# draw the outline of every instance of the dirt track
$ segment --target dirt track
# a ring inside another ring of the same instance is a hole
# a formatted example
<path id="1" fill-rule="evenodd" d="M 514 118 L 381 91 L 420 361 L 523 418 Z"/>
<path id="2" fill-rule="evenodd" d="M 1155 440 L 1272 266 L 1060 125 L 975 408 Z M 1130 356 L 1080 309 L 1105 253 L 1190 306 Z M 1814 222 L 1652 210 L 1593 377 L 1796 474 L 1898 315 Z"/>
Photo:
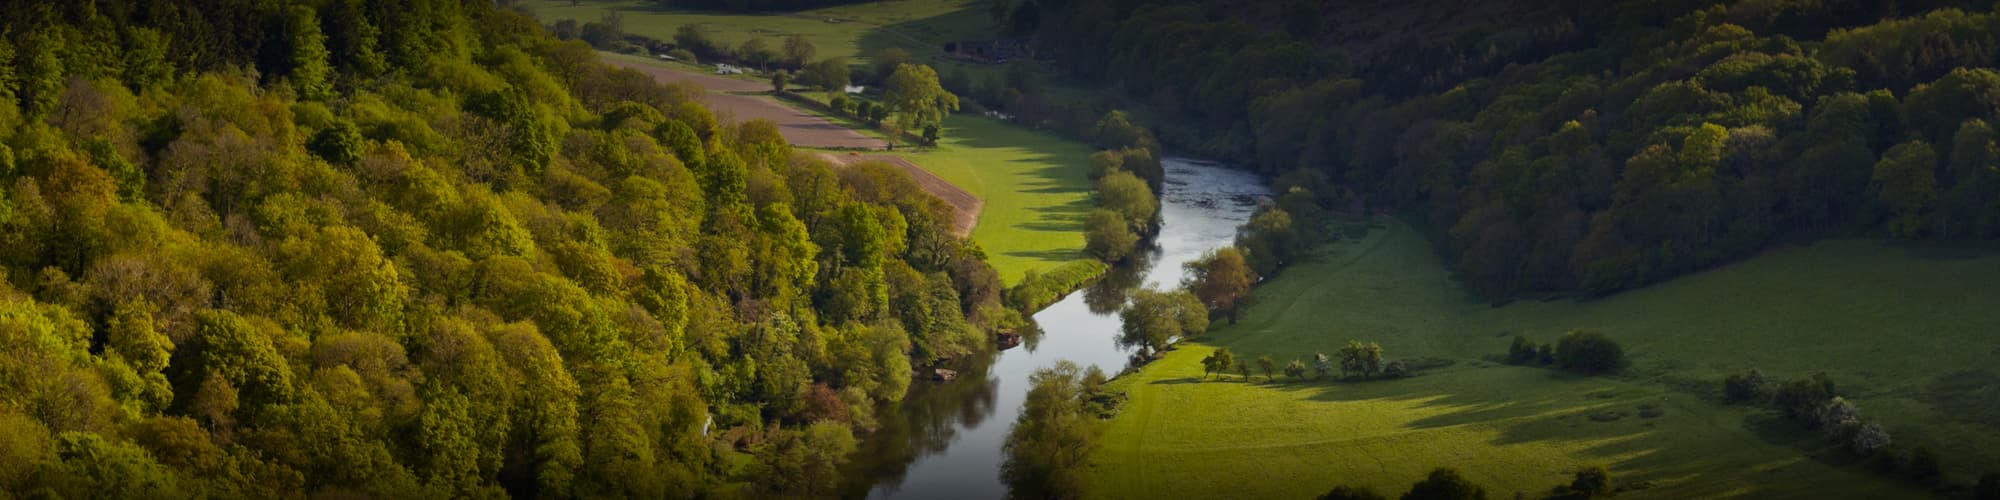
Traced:
<path id="1" fill-rule="evenodd" d="M 646 73 L 663 82 L 687 82 L 709 90 L 706 103 L 722 118 L 740 121 L 762 119 L 774 122 L 783 136 L 794 145 L 809 147 L 865 149 L 886 149 L 886 141 L 870 137 L 826 119 L 781 103 L 771 97 L 735 94 L 730 92 L 759 92 L 768 90 L 769 86 L 758 82 L 724 77 L 649 64 L 606 58 L 605 62 Z"/>
<path id="2" fill-rule="evenodd" d="M 961 237 L 969 237 L 976 224 L 984 202 L 977 197 L 903 158 L 891 155 L 829 154 L 821 155 L 836 165 L 847 165 L 873 161 L 886 163 L 895 166 L 906 173 L 927 192 L 939 198 L 954 209 L 953 233 Z"/>

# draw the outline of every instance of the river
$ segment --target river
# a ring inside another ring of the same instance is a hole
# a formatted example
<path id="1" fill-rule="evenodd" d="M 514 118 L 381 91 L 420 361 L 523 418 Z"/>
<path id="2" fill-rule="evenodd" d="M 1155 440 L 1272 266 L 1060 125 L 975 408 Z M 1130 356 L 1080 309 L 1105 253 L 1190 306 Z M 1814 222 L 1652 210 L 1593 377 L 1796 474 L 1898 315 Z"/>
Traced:
<path id="1" fill-rule="evenodd" d="M 1169 156 L 1163 160 L 1167 177 L 1162 190 L 1161 227 L 1152 251 L 1117 269 L 1087 290 L 1074 293 L 1032 316 L 1042 331 L 1019 347 L 1000 352 L 996 357 L 959 367 L 960 376 L 955 382 L 937 383 L 919 380 L 904 402 L 877 414 L 881 429 L 866 438 L 848 469 L 844 497 L 886 499 L 956 499 L 1003 498 L 1007 490 L 999 476 L 1004 440 L 1025 399 L 1030 373 L 1065 359 L 1086 367 L 1094 365 L 1112 375 L 1124 368 L 1131 350 L 1115 342 L 1122 326 L 1116 312 L 1128 290 L 1141 284 L 1163 288 L 1176 286 L 1185 274 L 1181 264 L 1232 242 L 1238 227 L 1250 219 L 1258 198 L 1269 192 L 1256 176 L 1212 162 Z"/>

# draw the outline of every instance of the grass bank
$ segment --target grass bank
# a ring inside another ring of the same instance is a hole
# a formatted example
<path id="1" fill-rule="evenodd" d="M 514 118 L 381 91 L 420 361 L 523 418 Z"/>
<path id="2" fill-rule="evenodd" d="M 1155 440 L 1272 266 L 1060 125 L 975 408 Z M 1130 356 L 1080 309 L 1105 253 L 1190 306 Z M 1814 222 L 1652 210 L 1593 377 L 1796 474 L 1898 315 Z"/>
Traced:
<path id="1" fill-rule="evenodd" d="M 1874 475 L 1824 442 L 1766 410 L 1722 405 L 1711 397 L 1723 375 L 1757 367 L 1776 377 L 1794 378 L 1825 370 L 1866 417 L 1881 421 L 1901 445 L 1926 445 L 1941 454 L 1952 480 L 1962 483 L 2000 462 L 2000 414 L 1993 366 L 2000 358 L 2000 291 L 1988 285 L 2000 279 L 2000 258 L 1989 252 L 1918 248 L 1866 241 L 1838 241 L 1781 250 L 1735 265 L 1591 302 L 1525 302 L 1492 309 L 1458 289 L 1415 230 L 1394 222 L 1364 238 L 1329 245 L 1260 288 L 1240 325 L 1223 326 L 1141 371 L 1113 382 L 1132 397 L 1110 426 L 1094 459 L 1087 492 L 1099 498 L 1316 496 L 1337 483 L 1364 484 L 1394 496 L 1435 466 L 1455 466 L 1502 498 L 1521 491 L 1533 496 L 1568 480 L 1566 472 L 1587 464 L 1607 465 L 1622 482 L 1651 484 L 1631 497 L 1758 496 L 1876 498 L 1916 494 L 1905 481 Z M 1204 382 L 1199 360 L 1218 346 L 1228 346 L 1240 361 L 1266 354 L 1281 360 L 1333 351 L 1350 339 L 1380 342 L 1391 359 L 1442 358 L 1454 363 L 1413 378 L 1371 382 L 1242 383 L 1238 377 Z M 1602 332 L 1624 345 L 1634 366 L 1619 377 L 1587 378 L 1481 360 L 1502 352 L 1517 332 L 1546 343 L 1572 327 Z"/>

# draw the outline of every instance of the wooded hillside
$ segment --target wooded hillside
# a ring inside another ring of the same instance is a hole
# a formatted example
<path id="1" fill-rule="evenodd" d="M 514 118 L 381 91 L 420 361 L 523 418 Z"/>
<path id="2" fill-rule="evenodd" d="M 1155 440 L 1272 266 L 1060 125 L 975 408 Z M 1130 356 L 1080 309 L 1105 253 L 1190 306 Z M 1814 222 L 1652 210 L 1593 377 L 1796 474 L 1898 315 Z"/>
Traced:
<path id="1" fill-rule="evenodd" d="M 1747 256 L 1778 242 L 1851 235 L 1941 239 L 2000 238 L 2000 161 L 1992 122 L 2000 117 L 2000 18 L 1988 1 L 1864 1 L 1749 0 L 1449 2 L 1235 2 L 1220 0 L 1060 1 L 1014 0 L 994 9 L 1001 26 L 1021 27 L 1057 65 L 1148 104 L 1162 141 L 1179 149 L 1250 162 L 1280 180 L 1280 189 L 1310 190 L 1326 208 L 1347 208 L 1350 188 L 1373 206 L 1402 208 L 1428 220 L 1433 239 L 1470 287 L 1494 298 L 1543 292 L 1600 294 L 1642 285 Z M 1402 22 L 1397 33 L 1359 19 Z"/>
<path id="2" fill-rule="evenodd" d="M 991 329 L 1020 319 L 1000 304 L 999 282 L 978 248 L 951 235 L 948 209 L 890 166 L 862 165 L 836 170 L 791 150 L 768 122 L 720 123 L 691 88 L 663 87 L 645 75 L 598 64 L 589 46 L 547 37 L 533 19 L 483 2 L 324 0 L 304 2 L 242 1 L 8 3 L 0 16 L 0 336 L 0 491 L 68 497 L 294 497 L 356 493 L 388 498 L 830 494 L 856 434 L 872 428 L 875 404 L 902 398 L 914 366 L 990 350 Z"/>

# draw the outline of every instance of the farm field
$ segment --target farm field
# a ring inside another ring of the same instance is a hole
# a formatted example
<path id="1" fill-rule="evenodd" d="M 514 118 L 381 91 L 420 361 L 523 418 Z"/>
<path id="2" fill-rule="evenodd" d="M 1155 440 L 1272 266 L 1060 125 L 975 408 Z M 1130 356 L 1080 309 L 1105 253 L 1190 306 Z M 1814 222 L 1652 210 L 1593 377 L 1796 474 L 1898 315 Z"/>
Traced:
<path id="1" fill-rule="evenodd" d="M 792 13 L 736 13 L 665 8 L 643 0 L 585 1 L 573 6 L 569 0 L 529 0 L 520 4 L 545 24 L 568 18 L 584 22 L 601 20 L 608 12 L 619 12 L 626 32 L 669 41 L 682 25 L 702 24 L 717 43 L 733 47 L 753 38 L 762 38 L 776 47 L 786 37 L 798 34 L 816 46 L 816 58 L 845 57 L 858 66 L 869 64 L 874 53 L 890 47 L 905 49 L 919 62 L 933 66 L 941 76 L 960 70 L 976 80 L 1003 73 L 1005 66 L 968 63 L 944 57 L 943 45 L 951 41 L 988 39 L 998 36 L 984 0 L 889 0 L 834 6 Z M 1037 66 L 1037 72 L 1047 84 L 1043 90 L 1051 96 L 1078 97 L 1083 91 L 1074 86 L 1060 84 L 1065 80 L 1057 72 Z"/>
<path id="2" fill-rule="evenodd" d="M 640 57 L 601 53 L 606 62 L 646 73 L 663 82 L 686 82 L 709 89 L 705 103 L 725 121 L 769 120 L 777 125 L 781 134 L 793 145 L 817 148 L 862 149 L 883 149 L 887 142 L 834 122 L 822 116 L 781 103 L 776 98 L 762 95 L 744 95 L 737 92 L 769 92 L 769 85 L 746 80 L 699 73 L 682 66 L 650 61 Z"/>
<path id="3" fill-rule="evenodd" d="M 1771 411 L 1718 402 L 1720 378 L 1755 366 L 1782 380 L 1826 371 L 1865 417 L 1880 421 L 1900 445 L 1936 449 L 1953 480 L 1963 483 L 2000 457 L 2000 411 L 1991 388 L 2000 358 L 2000 293 L 1982 285 L 2000 279 L 2000 258 L 1989 251 L 1905 247 L 1873 241 L 1828 241 L 1809 247 L 1780 249 L 1738 264 L 1594 301 L 1522 302 L 1496 308 L 1472 300 L 1455 285 L 1417 231 L 1392 221 L 1367 237 L 1329 245 L 1256 290 L 1261 303 L 1245 312 L 1241 325 L 1221 325 L 1140 372 L 1112 382 L 1132 397 L 1109 426 L 1093 459 L 1087 490 L 1093 497 L 1309 497 L 1345 481 L 1395 496 L 1435 466 L 1455 466 L 1498 498 L 1545 493 L 1582 465 L 1605 465 L 1622 484 L 1647 484 L 1629 497 L 1783 496 L 1865 498 L 1904 497 L 1919 493 L 1902 480 L 1878 475 Z M 1350 339 L 1380 342 L 1389 359 L 1441 358 L 1453 364 L 1407 379 L 1357 383 L 1289 382 L 1244 384 L 1236 375 L 1206 382 L 1199 360 L 1218 346 L 1230 347 L 1239 362 L 1270 354 L 1281 365 L 1292 358 L 1333 351 Z M 1547 343 L 1572 327 L 1601 332 L 1624 344 L 1633 366 L 1618 377 L 1583 378 L 1541 368 L 1507 366 L 1481 358 L 1504 353 L 1514 333 Z"/>

